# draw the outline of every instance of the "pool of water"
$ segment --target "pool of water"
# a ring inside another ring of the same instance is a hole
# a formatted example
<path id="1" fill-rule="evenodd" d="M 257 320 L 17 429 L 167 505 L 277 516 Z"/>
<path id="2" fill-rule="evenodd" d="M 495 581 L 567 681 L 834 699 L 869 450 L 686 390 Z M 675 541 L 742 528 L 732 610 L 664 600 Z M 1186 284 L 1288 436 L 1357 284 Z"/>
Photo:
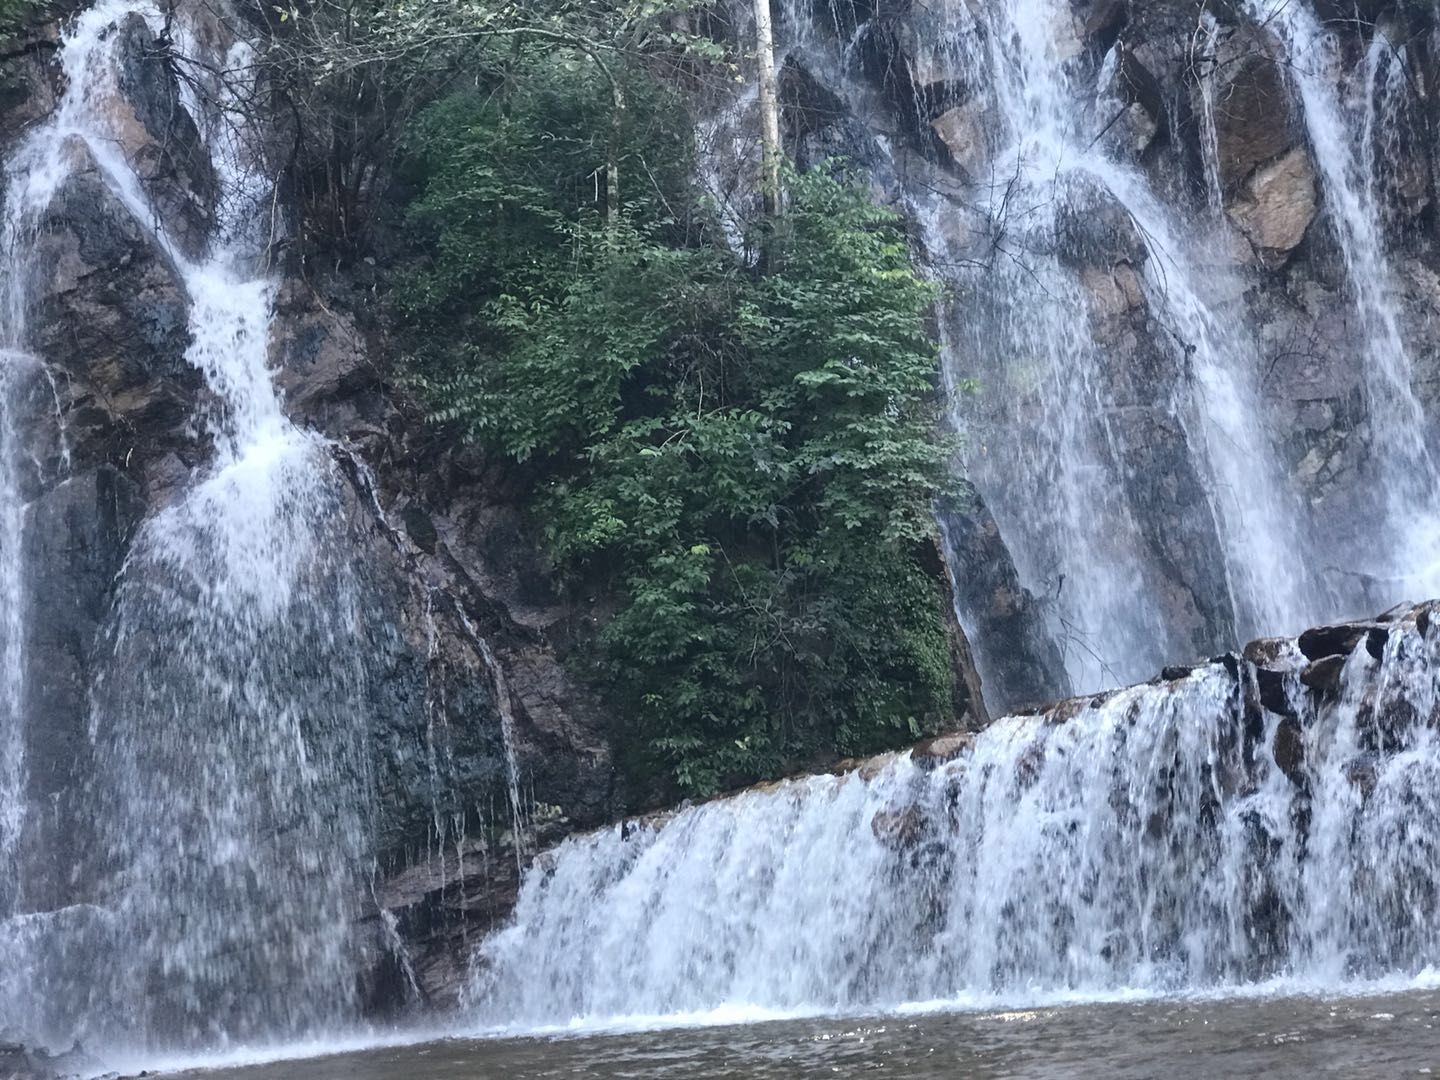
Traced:
<path id="1" fill-rule="evenodd" d="M 563 1036 L 476 1039 L 454 1038 L 265 1063 L 186 1070 L 169 1076 L 197 1080 L 543 1080 L 550 1078 L 615 1078 L 685 1077 L 700 1080 L 783 1080 L 844 1076 L 892 1076 L 926 1080 L 966 1078 L 1204 1078 L 1265 1076 L 1268 1080 L 1325 1076 L 1364 1078 L 1440 1075 L 1440 990 L 1358 998 L 1289 997 L 1109 1004 L 979 1013 L 932 1012 L 867 1019 L 819 1019 Z"/>

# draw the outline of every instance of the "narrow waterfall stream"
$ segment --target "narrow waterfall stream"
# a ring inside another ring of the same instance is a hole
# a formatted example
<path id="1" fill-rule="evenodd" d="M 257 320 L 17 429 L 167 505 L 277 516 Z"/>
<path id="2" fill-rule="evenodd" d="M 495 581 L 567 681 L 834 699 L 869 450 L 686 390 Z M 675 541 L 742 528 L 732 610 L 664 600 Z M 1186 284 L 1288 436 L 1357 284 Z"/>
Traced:
<path id="1" fill-rule="evenodd" d="M 1363 69 L 1364 79 L 1356 89 L 1358 103 L 1346 104 L 1337 74 L 1337 43 L 1306 5 L 1265 0 L 1247 0 L 1250 12 L 1283 39 L 1289 62 L 1287 67 L 1299 93 L 1306 125 L 1347 272 L 1347 281 L 1366 340 L 1365 386 L 1374 423 L 1377 486 L 1395 541 L 1369 570 L 1378 580 L 1380 595 L 1388 600 L 1435 589 L 1440 567 L 1440 476 L 1426 439 L 1426 417 L 1413 387 L 1414 365 L 1396 300 L 1397 282 L 1387 246 L 1376 181 L 1389 163 L 1380 158 L 1387 146 L 1384 125 L 1395 98 L 1386 88 L 1405 78 L 1405 44 L 1390 42 L 1383 27 L 1376 27 Z"/>
<path id="2" fill-rule="evenodd" d="M 10 167 L 7 206 L 12 263 L 24 267 L 30 226 L 75 176 L 90 169 L 153 236 L 183 281 L 190 305 L 188 361 L 204 375 L 215 404 L 201 422 L 215 457 L 201 481 L 145 524 L 133 545 L 104 635 L 110 659 L 92 686 L 90 726 L 97 764 L 86 811 L 99 828 L 87 870 L 110 883 L 100 906 L 52 915 L 53 932 L 29 918 L 21 928 L 28 947 L 0 976 L 0 1001 L 19 1000 L 19 1019 L 37 1030 L 117 1043 L 197 1043 L 296 1034 L 339 1022 L 354 1013 L 350 924 L 367 835 L 366 665 L 361 586 L 349 561 L 337 478 L 322 441 L 288 422 L 266 367 L 275 282 L 258 269 L 266 195 L 250 136 L 223 106 L 230 88 L 216 79 L 210 102 L 186 101 L 216 173 L 220 211 L 210 235 L 174 235 L 123 152 L 120 50 L 131 33 L 160 33 L 168 25 L 160 6 L 104 0 L 77 18 L 64 41 L 65 95 L 53 119 L 30 136 Z M 244 44 L 209 64 L 218 73 L 244 70 Z M 17 550 L 6 525 L 6 583 Z M 209 43 L 189 39 L 181 49 L 202 57 Z M 24 609 L 5 587 L 7 618 Z M 7 662 L 17 634 L 4 641 Z"/>

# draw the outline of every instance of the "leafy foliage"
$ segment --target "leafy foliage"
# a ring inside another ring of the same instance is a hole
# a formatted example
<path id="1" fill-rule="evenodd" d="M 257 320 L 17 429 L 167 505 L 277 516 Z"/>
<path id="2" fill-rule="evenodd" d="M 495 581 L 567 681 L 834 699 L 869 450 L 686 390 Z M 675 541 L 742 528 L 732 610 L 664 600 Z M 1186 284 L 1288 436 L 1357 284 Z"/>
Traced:
<path id="1" fill-rule="evenodd" d="M 261 93 L 245 110 L 265 113 L 271 126 L 292 134 L 283 172 L 288 193 L 301 210 L 300 232 L 308 253 L 343 256 L 360 250 L 392 180 L 398 147 L 421 110 L 463 86 L 501 89 L 518 72 L 528 79 L 536 73 L 534 58 L 549 55 L 556 73 L 565 72 L 576 84 L 562 105 L 587 111 L 593 88 L 622 103 L 629 70 L 637 66 L 668 69 L 682 79 L 703 69 L 729 72 L 724 50 L 707 36 L 687 29 L 711 21 L 710 0 L 284 0 L 252 0 L 271 29 L 259 61 Z M 607 135 L 624 137 L 619 123 Z"/>
<path id="2" fill-rule="evenodd" d="M 755 263 L 730 250 L 690 195 L 689 122 L 673 95 L 638 67 L 624 68 L 621 98 L 572 54 L 525 50 L 505 82 L 450 97 L 429 110 L 413 130 L 410 221 L 426 255 L 399 295 L 416 378 L 441 421 L 527 468 L 535 483 L 534 509 L 554 558 L 571 582 L 622 598 L 592 644 L 592 672 L 626 722 L 633 762 L 644 773 L 660 767 L 693 794 L 782 771 L 806 754 L 868 752 L 937 729 L 952 709 L 952 672 L 939 585 L 923 558 L 933 539 L 932 501 L 944 484 L 948 449 L 934 436 L 936 353 L 923 321 L 932 289 L 914 274 L 897 221 L 851 182 L 822 171 L 787 178 L 789 211 L 752 238 Z M 611 206 L 596 177 L 616 157 L 629 182 L 623 205 Z"/>

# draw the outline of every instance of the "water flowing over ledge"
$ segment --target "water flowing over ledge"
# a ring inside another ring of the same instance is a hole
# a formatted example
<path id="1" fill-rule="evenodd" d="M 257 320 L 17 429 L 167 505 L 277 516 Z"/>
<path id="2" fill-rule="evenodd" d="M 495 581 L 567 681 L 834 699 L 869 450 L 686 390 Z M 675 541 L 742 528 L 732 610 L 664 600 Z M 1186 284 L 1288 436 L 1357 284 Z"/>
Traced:
<path id="1" fill-rule="evenodd" d="M 700 1014 L 724 1008 L 786 1013 L 889 1009 L 907 1002 L 1048 1002 L 1176 992 L 1232 992 L 1270 980 L 1332 990 L 1421 975 L 1439 950 L 1440 784 L 1436 761 L 1440 628 L 1423 605 L 1375 622 L 1309 631 L 1297 640 L 1255 641 L 1242 653 L 1115 693 L 1069 700 L 1035 715 L 1004 718 L 978 736 L 950 736 L 835 776 L 794 780 L 569 840 L 539 861 L 524 883 L 514 924 L 480 947 L 472 1005 L 480 1022 L 538 1028 L 609 1016 Z"/>

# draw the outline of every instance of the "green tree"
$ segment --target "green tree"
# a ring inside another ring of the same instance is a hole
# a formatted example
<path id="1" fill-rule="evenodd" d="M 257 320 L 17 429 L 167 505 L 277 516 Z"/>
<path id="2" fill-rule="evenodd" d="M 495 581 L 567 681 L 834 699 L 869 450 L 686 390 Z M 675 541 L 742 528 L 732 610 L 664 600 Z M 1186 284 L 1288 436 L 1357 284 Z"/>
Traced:
<path id="1" fill-rule="evenodd" d="M 660 769 L 696 794 L 782 771 L 807 755 L 868 752 L 933 730 L 950 718 L 953 689 L 940 583 L 925 569 L 924 546 L 933 543 L 932 501 L 945 484 L 947 449 L 936 437 L 936 351 L 923 321 L 933 290 L 914 273 L 898 223 L 858 186 L 825 171 L 786 176 L 788 213 L 758 226 L 755 262 L 727 247 L 690 190 L 689 120 L 671 91 L 640 66 L 620 67 L 625 102 L 619 142 L 610 138 L 620 106 L 593 69 L 552 50 L 521 51 L 503 86 L 484 86 L 434 106 L 413 129 L 411 179 L 420 192 L 410 207 L 421 256 L 399 298 L 416 378 L 442 423 L 525 466 L 533 483 L 535 513 L 557 565 L 579 594 L 601 591 L 619 601 L 588 649 L 589 670 L 623 719 L 630 760 L 643 775 Z M 645 176 L 620 207 L 607 206 L 600 179 L 617 146 L 624 174 Z"/>

